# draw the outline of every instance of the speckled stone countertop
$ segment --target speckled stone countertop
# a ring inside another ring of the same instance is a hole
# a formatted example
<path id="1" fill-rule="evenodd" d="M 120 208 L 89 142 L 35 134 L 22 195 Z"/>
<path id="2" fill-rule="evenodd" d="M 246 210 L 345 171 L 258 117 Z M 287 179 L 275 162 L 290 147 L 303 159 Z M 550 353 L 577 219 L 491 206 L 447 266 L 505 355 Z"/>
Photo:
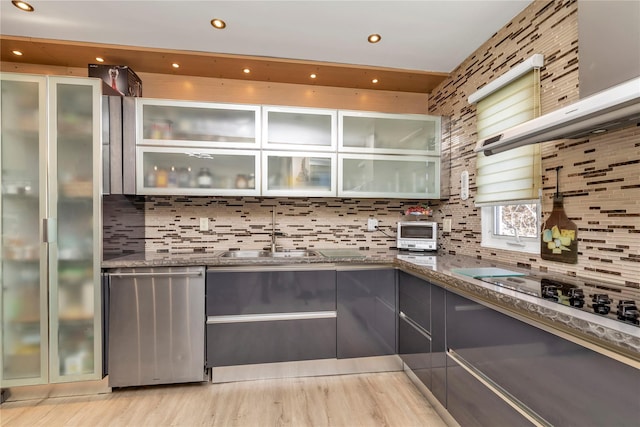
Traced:
<path id="1" fill-rule="evenodd" d="M 582 343 L 595 349 L 609 351 L 640 368 L 640 327 L 567 306 L 458 274 L 454 270 L 459 268 L 498 267 L 530 275 L 532 271 L 464 256 L 438 255 L 433 257 L 415 256 L 390 249 L 359 250 L 355 249 L 318 249 L 320 256 L 283 258 L 243 258 L 221 257 L 222 251 L 198 253 L 150 253 L 134 254 L 103 261 L 101 266 L 106 269 L 124 268 L 187 266 L 201 265 L 211 267 L 290 265 L 319 264 L 353 265 L 362 264 L 390 264 L 408 272 L 416 274 L 447 289 L 488 305 L 509 315 L 520 318 L 555 333 L 568 334 L 579 339 Z M 547 277 L 563 281 L 563 276 L 535 273 L 537 277 Z"/>

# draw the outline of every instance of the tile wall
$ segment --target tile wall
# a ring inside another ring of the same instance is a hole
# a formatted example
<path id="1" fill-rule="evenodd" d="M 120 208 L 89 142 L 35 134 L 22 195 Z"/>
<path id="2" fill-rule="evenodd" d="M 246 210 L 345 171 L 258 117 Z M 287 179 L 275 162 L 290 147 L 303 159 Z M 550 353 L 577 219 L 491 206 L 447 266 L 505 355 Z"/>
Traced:
<path id="1" fill-rule="evenodd" d="M 541 260 L 539 256 L 529 255 L 480 247 L 481 231 L 479 210 L 475 208 L 473 198 L 475 191 L 475 107 L 467 103 L 467 96 L 536 52 L 545 55 L 545 66 L 541 72 L 541 97 L 543 114 L 577 101 L 579 83 L 577 13 L 578 1 L 536 1 L 496 34 L 452 72 L 452 76 L 432 93 L 430 99 L 430 114 L 451 115 L 451 197 L 448 203 L 442 205 L 441 216 L 453 218 L 452 232 L 440 239 L 443 252 L 497 260 L 545 271 L 553 271 L 597 280 L 601 279 L 628 287 L 640 288 L 640 128 L 633 127 L 589 139 L 555 141 L 542 144 L 543 158 L 543 219 L 550 214 L 556 182 L 555 166 L 562 166 L 560 173 L 560 189 L 564 196 L 565 212 L 579 228 L 578 264 L 566 264 Z M 464 202 L 460 198 L 459 176 L 465 169 L 470 174 L 470 198 Z"/>
<path id="2" fill-rule="evenodd" d="M 413 205 L 417 201 L 366 199 L 313 198 L 272 198 L 250 197 L 227 198 L 219 197 L 146 197 L 146 249 L 155 252 L 170 252 L 211 251 L 231 249 L 255 249 L 269 247 L 271 242 L 272 220 L 272 209 L 276 209 L 276 222 L 277 244 L 285 248 L 370 248 L 395 246 L 395 222 L 399 220 L 405 206 Z M 379 221 L 379 227 L 391 237 L 386 236 L 382 231 L 367 232 L 367 219 L 374 215 Z M 200 218 L 208 218 L 210 231 L 200 231 Z"/>

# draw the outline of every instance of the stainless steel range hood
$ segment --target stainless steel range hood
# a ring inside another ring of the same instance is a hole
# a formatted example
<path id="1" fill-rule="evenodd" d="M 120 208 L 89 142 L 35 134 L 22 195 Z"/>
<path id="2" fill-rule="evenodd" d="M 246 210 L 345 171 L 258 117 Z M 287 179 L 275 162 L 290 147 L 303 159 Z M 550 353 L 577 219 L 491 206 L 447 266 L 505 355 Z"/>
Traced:
<path id="1" fill-rule="evenodd" d="M 508 129 L 498 134 L 479 140 L 474 151 L 490 155 L 525 145 L 565 138 L 578 138 L 640 123 L 640 76 L 587 97 L 575 103 Z"/>
<path id="2" fill-rule="evenodd" d="M 525 145 L 565 138 L 579 138 L 595 133 L 640 124 L 640 28 L 638 24 L 640 17 L 640 1 L 578 1 L 579 81 L 580 101 L 509 129 L 498 134 L 478 141 L 475 151 L 481 151 L 488 155 Z"/>

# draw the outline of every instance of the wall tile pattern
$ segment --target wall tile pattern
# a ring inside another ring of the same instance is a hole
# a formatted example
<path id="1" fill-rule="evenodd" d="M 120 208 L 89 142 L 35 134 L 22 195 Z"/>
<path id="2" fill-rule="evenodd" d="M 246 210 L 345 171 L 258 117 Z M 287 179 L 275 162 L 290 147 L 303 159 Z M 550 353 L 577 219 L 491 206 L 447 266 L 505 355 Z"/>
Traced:
<path id="1" fill-rule="evenodd" d="M 479 210 L 474 207 L 475 181 L 475 107 L 466 103 L 469 95 L 534 53 L 545 54 L 545 66 L 541 71 L 541 97 L 543 114 L 577 101 L 579 80 L 577 14 L 578 1 L 535 1 L 452 72 L 452 76 L 433 92 L 430 98 L 430 114 L 451 115 L 451 136 L 449 140 L 452 160 L 451 169 L 451 199 L 442 206 L 441 217 L 452 217 L 452 233 L 444 235 L 441 241 L 442 251 L 513 263 L 536 270 L 550 271 L 592 279 L 595 286 L 599 279 L 633 289 L 640 287 L 640 127 L 632 127 L 589 139 L 552 141 L 542 144 L 543 192 L 543 219 L 549 216 L 556 184 L 556 166 L 560 166 L 560 190 L 565 196 L 564 203 L 567 216 L 579 226 L 579 255 L 577 264 L 566 264 L 541 260 L 539 256 L 480 247 L 481 231 Z M 470 198 L 464 202 L 460 198 L 460 173 L 465 170 L 470 174 Z"/>
<path id="2" fill-rule="evenodd" d="M 232 249 L 255 249 L 269 247 L 271 243 L 272 219 L 272 209 L 276 209 L 276 221 L 277 245 L 286 248 L 388 248 L 395 245 L 395 224 L 400 218 L 405 206 L 415 205 L 419 201 L 368 199 L 312 198 L 212 197 L 154 197 L 146 197 L 146 250 L 154 252 L 204 252 Z M 374 215 L 379 221 L 379 227 L 391 237 L 387 237 L 381 231 L 367 232 L 367 219 Z M 200 231 L 199 224 L 200 218 L 209 218 L 209 231 Z"/>

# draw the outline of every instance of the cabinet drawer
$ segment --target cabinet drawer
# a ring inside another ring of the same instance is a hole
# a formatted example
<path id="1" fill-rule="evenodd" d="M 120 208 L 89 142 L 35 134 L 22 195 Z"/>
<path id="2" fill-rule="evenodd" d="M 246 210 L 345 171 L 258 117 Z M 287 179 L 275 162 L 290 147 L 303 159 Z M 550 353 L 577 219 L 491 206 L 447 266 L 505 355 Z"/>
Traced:
<path id="1" fill-rule="evenodd" d="M 490 390 L 462 367 L 447 356 L 447 410 L 461 426 L 532 426 L 533 424 Z"/>
<path id="2" fill-rule="evenodd" d="M 322 311 L 336 311 L 336 274 L 334 270 L 300 271 L 261 271 L 253 272 L 233 271 L 216 272 L 211 270 L 207 272 L 206 293 L 206 312 L 208 316 L 227 315 Z"/>
<path id="3" fill-rule="evenodd" d="M 433 286 L 424 280 L 400 271 L 399 290 L 399 302 L 400 310 L 408 316 L 420 326 L 431 333 L 431 287 Z"/>
<path id="4" fill-rule="evenodd" d="M 332 358 L 336 358 L 336 318 L 327 318 L 325 319 L 314 319 L 212 324 L 207 324 L 207 367 L 254 364 Z"/>
<path id="5" fill-rule="evenodd" d="M 431 389 L 431 370 L 432 366 L 431 353 L 431 340 L 403 318 L 399 318 L 399 324 L 398 338 L 398 351 L 399 355 L 403 361 L 426 387 Z"/>

